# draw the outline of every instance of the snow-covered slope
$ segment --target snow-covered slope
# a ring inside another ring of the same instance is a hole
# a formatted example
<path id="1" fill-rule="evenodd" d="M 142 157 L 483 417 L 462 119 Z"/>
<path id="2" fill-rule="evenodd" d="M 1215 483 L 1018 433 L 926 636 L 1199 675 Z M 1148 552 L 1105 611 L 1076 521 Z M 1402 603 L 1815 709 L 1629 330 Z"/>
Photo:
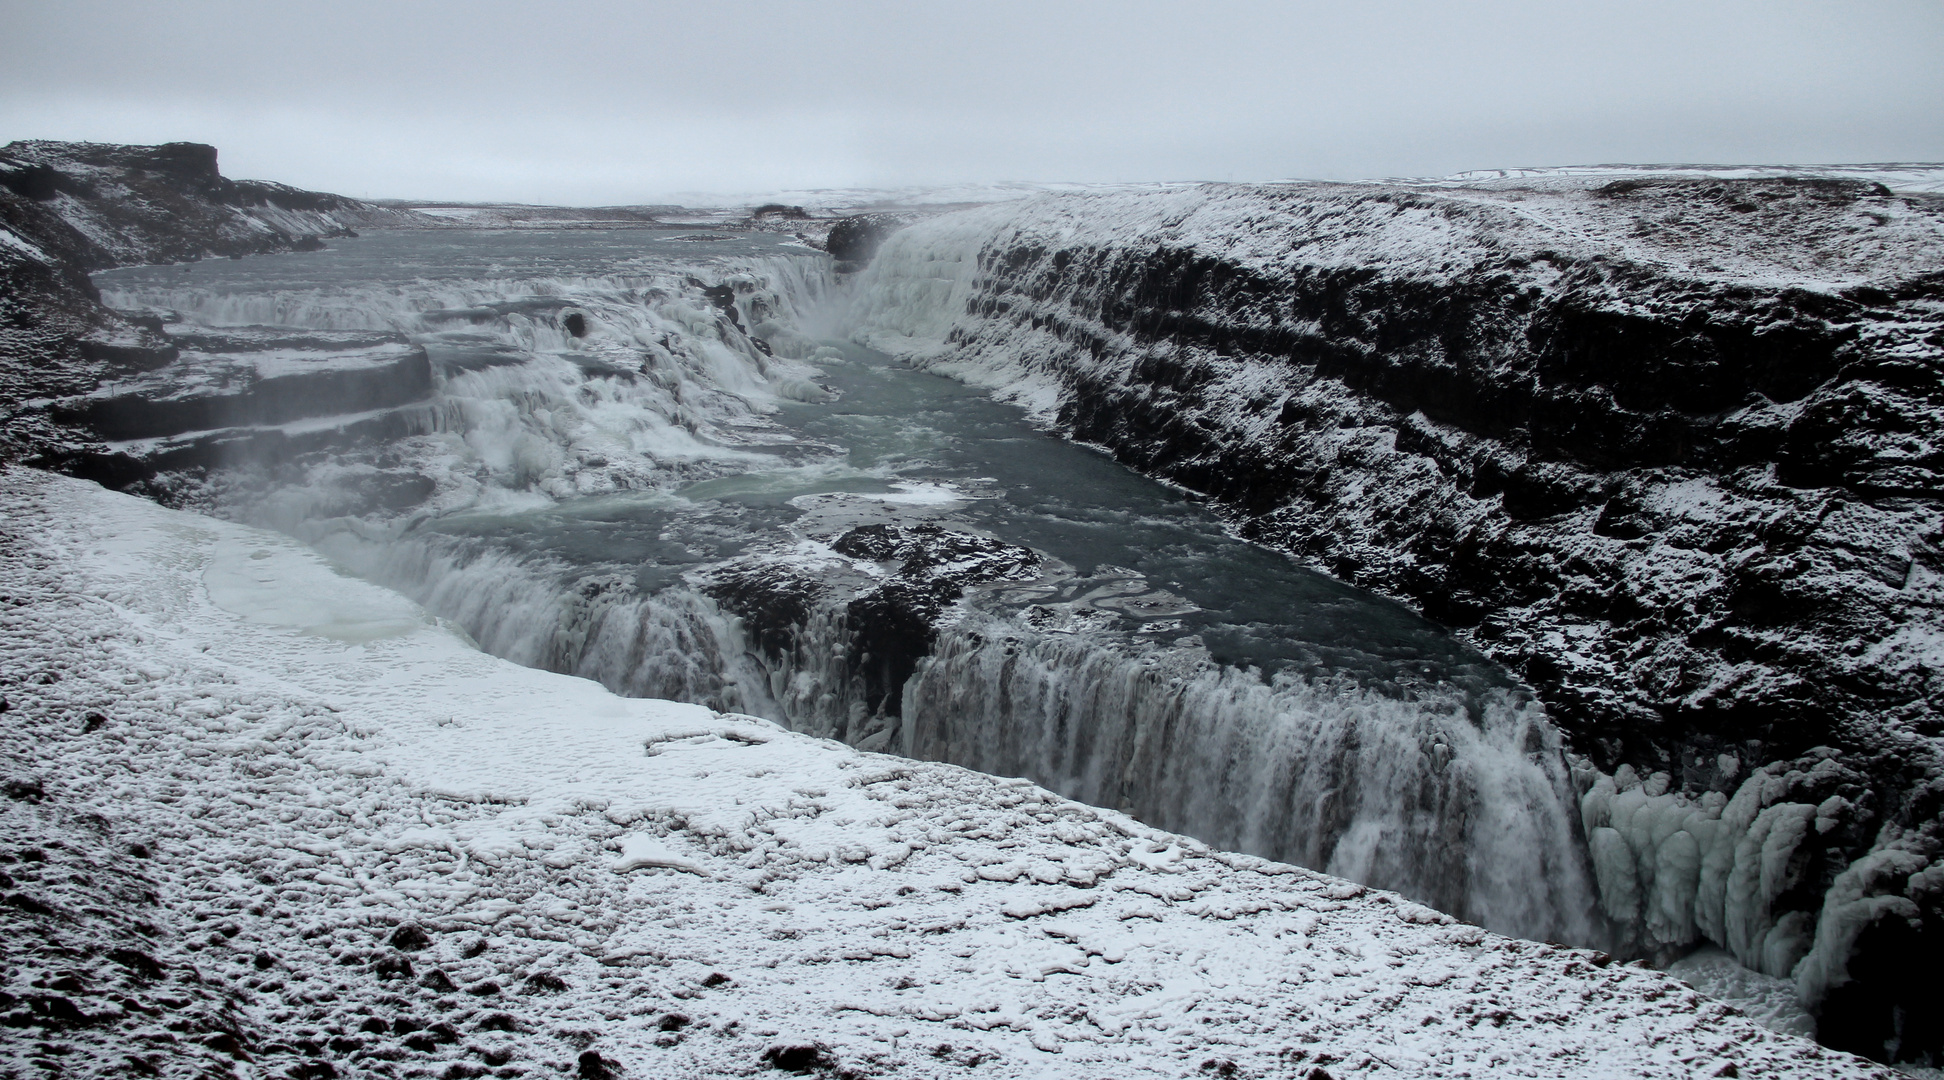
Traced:
<path id="1" fill-rule="evenodd" d="M 1535 685 L 1587 764 L 1582 808 L 1608 914 L 1637 950 L 1672 958 L 1705 937 L 1773 976 L 1794 976 L 1830 1040 L 1876 1053 L 1935 1053 L 1944 1016 L 1935 991 L 1895 976 L 1899 956 L 1929 956 L 1944 914 L 1938 697 L 1944 605 L 1937 551 L 1944 513 L 1944 201 L 1861 177 L 1604 170 L 1413 184 L 1232 186 L 1046 197 L 939 217 L 894 234 L 859 281 L 854 321 L 860 340 L 1018 399 L 1070 435 L 1226 504 L 1244 534 L 1306 557 L 1343 578 L 1405 598 L 1471 637 Z M 1915 166 L 1885 178 L 1918 187 Z"/>
<path id="2" fill-rule="evenodd" d="M 288 538 L 149 505 L 75 480 L 15 468 L 0 474 L 6 723 L 0 729 L 4 890 L 6 1069 L 24 1074 L 57 1064 L 69 1075 L 653 1076 L 750 1075 L 771 1069 L 859 1076 L 1423 1075 L 1848 1077 L 1887 1075 L 1859 1060 L 1766 1030 L 1664 975 L 1578 951 L 1498 938 L 1394 897 L 1286 866 L 1220 853 L 1013 781 L 853 750 L 694 706 L 617 698 L 586 681 L 531 671 L 488 657 L 396 595 L 346 578 Z"/>

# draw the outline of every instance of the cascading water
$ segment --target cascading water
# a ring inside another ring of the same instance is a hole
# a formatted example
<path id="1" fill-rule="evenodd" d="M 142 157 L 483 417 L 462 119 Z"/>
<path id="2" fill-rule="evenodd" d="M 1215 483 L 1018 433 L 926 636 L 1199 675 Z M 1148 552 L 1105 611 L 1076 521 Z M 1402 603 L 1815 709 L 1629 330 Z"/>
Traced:
<path id="1" fill-rule="evenodd" d="M 1590 941 L 1598 935 L 1570 821 L 1557 809 L 1573 797 L 1557 734 L 1537 707 L 1503 690 L 1472 697 L 1446 687 L 1400 698 L 1339 680 L 1261 676 L 1179 650 L 1131 655 L 1067 635 L 1045 635 L 993 620 L 955 629 L 905 690 L 903 751 L 915 757 L 951 761 L 1002 775 L 1026 775 L 1071 798 L 1112 807 L 1221 847 L 1293 862 L 1417 897 L 1483 925 L 1555 940 Z"/>
<path id="2" fill-rule="evenodd" d="M 1412 895 L 1504 932 L 1593 944 L 1605 943 L 1559 737 L 1505 676 L 1411 613 L 1232 539 L 1206 510 L 1092 452 L 1049 436 L 981 390 L 916 371 L 834 337 L 846 302 L 822 259 L 761 242 L 704 259 L 678 236 L 576 234 L 394 234 L 345 243 L 339 251 L 198 268 L 193 288 L 157 268 L 102 275 L 111 303 L 171 309 L 217 337 L 244 324 L 397 334 L 425 350 L 436 376 L 432 399 L 412 408 L 410 436 L 267 465 L 241 459 L 209 485 L 217 506 L 301 536 L 355 572 L 403 591 L 505 658 L 596 679 L 621 693 L 674 697 L 762 715 L 855 744 L 1017 775 L 1224 846 L 1302 863 Z M 942 334 L 974 258 L 961 250 L 915 277 L 866 279 L 867 331 Z M 347 484 L 372 472 L 422 477 L 430 493 L 411 507 L 381 511 L 346 504 Z M 1013 398 L 1034 405 L 1030 379 L 1012 379 Z"/>

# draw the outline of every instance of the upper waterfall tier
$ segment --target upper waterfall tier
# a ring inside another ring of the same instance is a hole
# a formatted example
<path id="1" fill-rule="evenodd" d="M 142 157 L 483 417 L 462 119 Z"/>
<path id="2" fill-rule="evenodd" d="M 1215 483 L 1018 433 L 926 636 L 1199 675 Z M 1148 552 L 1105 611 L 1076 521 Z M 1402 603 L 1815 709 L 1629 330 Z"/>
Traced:
<path id="1" fill-rule="evenodd" d="M 1934 949 L 1944 918 L 1940 776 L 1944 512 L 1944 201 L 1859 179 L 1645 175 L 1458 184 L 1211 186 L 1140 193 L 1059 195 L 943 216 L 892 235 L 858 283 L 851 324 L 860 341 L 1011 396 L 1074 438 L 1106 447 L 1121 461 L 1218 500 L 1243 532 L 1455 624 L 1538 688 L 1575 748 L 1619 780 L 1586 794 L 1607 909 L 1650 948 L 1716 935 L 1752 965 L 1795 976 L 1833 1039 L 1877 1053 L 1937 1049 L 1895 1020 L 1907 1006 L 1937 1018 L 1938 1001 L 1867 973 L 1914 949 Z M 1659 823 L 1609 820 L 1607 808 L 1638 803 Z M 1753 923 L 1725 926 L 1715 882 Z"/>

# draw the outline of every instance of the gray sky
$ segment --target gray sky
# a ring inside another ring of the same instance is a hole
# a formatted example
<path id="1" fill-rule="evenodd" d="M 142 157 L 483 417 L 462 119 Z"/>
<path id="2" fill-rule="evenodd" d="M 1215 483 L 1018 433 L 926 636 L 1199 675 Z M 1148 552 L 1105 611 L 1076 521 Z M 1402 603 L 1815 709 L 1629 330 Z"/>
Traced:
<path id="1" fill-rule="evenodd" d="M 1944 159 L 1944 0 L 1541 2 L 1115 2 L 903 0 L 611 2 L 0 0 L 0 137 L 216 143 L 226 173 L 357 195 L 597 204 L 654 201 L 671 193 L 1019 180 L 1117 181 L 1435 175 L 1476 168 L 1619 162 L 1808 163 Z"/>

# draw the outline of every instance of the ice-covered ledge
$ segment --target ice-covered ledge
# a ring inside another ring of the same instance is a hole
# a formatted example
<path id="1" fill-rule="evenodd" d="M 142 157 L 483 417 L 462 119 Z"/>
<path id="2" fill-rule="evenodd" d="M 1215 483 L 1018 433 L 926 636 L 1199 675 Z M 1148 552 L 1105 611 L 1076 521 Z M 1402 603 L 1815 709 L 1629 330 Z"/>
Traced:
<path id="1" fill-rule="evenodd" d="M 139 1057 L 170 1072 L 194 1058 L 261 1075 L 729 1076 L 785 1067 L 858 1076 L 1342 1076 L 1367 1070 L 1416 1076 L 1884 1076 L 1865 1062 L 1769 1031 L 1664 975 L 1569 950 L 1499 938 L 1396 897 L 1295 868 L 1224 854 L 1016 782 L 854 750 L 693 706 L 618 698 L 591 682 L 524 669 L 485 655 L 396 595 L 345 577 L 287 538 L 173 511 L 74 480 L 14 468 L 0 473 L 0 668 L 9 709 L 0 721 L 0 849 L 13 855 L 0 923 L 14 961 L 0 1006 L 43 1037 L 5 1041 L 9 1070 L 56 1045 L 104 1075 Z"/>

